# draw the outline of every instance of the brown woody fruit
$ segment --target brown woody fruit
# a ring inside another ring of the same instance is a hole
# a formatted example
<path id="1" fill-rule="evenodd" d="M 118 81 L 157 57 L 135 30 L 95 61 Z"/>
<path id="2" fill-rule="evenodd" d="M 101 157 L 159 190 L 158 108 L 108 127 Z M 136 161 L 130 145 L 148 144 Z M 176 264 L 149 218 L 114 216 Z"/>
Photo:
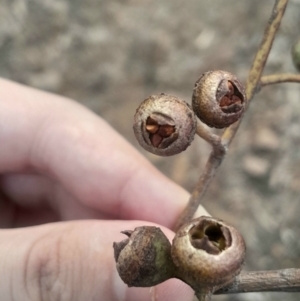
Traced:
<path id="1" fill-rule="evenodd" d="M 241 235 L 236 229 L 220 220 L 210 217 L 202 216 L 182 226 L 176 234 L 173 240 L 171 252 L 173 260 L 177 268 L 181 279 L 191 286 L 196 291 L 200 294 L 199 287 L 204 294 L 208 291 L 213 291 L 233 281 L 235 277 L 241 270 L 245 255 L 245 244 Z"/>
<path id="2" fill-rule="evenodd" d="M 171 244 L 160 228 L 151 226 L 145 226 L 141 227 L 137 227 L 134 231 L 123 231 L 123 233 L 130 237 L 118 243 L 113 244 L 115 259 L 118 272 L 121 278 L 128 286 L 145 287 L 151 287 L 168 279 L 174 277 L 175 273 L 175 268 L 171 256 Z"/>
<path id="3" fill-rule="evenodd" d="M 238 120 L 242 116 L 246 102 L 246 98 L 244 88 L 235 75 L 225 71 L 218 70 L 216 71 L 209 71 L 205 73 L 199 78 L 195 84 L 192 100 L 193 109 L 199 119 L 210 127 L 221 128 L 227 127 Z"/>
<path id="4" fill-rule="evenodd" d="M 185 150 L 191 143 L 193 141 L 196 129 L 196 117 L 190 106 L 184 101 L 174 96 L 163 93 L 159 95 L 153 95 L 144 100 L 137 110 L 134 119 L 134 124 L 133 128 L 136 137 L 141 146 L 148 151 L 157 155 L 164 156 L 169 156 L 177 154 Z"/>

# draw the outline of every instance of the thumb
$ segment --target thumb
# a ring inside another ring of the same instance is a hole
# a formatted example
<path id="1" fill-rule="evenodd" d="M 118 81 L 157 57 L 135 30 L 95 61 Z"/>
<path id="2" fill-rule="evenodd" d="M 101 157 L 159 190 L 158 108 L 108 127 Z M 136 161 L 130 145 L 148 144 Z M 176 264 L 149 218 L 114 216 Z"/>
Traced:
<path id="1" fill-rule="evenodd" d="M 145 225 L 145 222 L 131 221 L 78 221 L 44 225 L 40 226 L 0 231 L 0 301 L 31 301 L 50 300 L 73 301 L 85 301 L 89 300 L 102 301 L 161 301 L 192 300 L 193 292 L 188 286 L 176 279 L 169 280 L 153 288 L 128 288 L 122 281 L 116 271 L 112 247 L 113 241 L 119 241 L 125 238 L 119 231 L 133 229 L 138 226 Z M 166 229 L 162 229 L 168 236 L 172 236 L 172 232 Z"/>

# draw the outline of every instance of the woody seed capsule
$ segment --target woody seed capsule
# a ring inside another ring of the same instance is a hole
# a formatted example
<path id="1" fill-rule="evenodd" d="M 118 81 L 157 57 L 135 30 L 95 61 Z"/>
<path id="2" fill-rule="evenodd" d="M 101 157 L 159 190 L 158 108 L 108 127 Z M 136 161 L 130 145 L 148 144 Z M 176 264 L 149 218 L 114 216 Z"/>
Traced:
<path id="1" fill-rule="evenodd" d="M 169 241 L 162 231 L 159 228 L 151 226 L 136 227 L 133 231 L 123 231 L 123 233 L 129 237 L 121 242 L 114 242 L 113 246 L 117 270 L 121 278 L 128 286 L 145 287 L 153 286 L 175 276 L 175 267 L 171 257 L 171 246 Z"/>
<path id="2" fill-rule="evenodd" d="M 241 235 L 236 229 L 222 221 L 211 217 L 202 216 L 189 222 L 181 227 L 177 232 L 173 240 L 171 251 L 173 260 L 179 272 L 180 277 L 196 291 L 200 288 L 204 291 L 208 288 L 213 289 L 222 287 L 234 280 L 234 278 L 241 270 L 245 255 L 245 244 Z"/>
<path id="3" fill-rule="evenodd" d="M 205 73 L 199 78 L 195 84 L 192 100 L 193 109 L 199 119 L 210 127 L 221 128 L 227 127 L 238 120 L 242 116 L 246 102 L 246 98 L 244 88 L 235 75 L 225 71 L 218 70 L 216 71 L 209 71 Z"/>
<path id="4" fill-rule="evenodd" d="M 137 110 L 134 119 L 134 124 L 133 128 L 136 137 L 141 146 L 148 151 L 157 155 L 164 156 L 169 156 L 177 154 L 185 150 L 191 143 L 193 141 L 196 129 L 196 118 L 194 113 L 190 106 L 184 101 L 174 96 L 161 93 L 160 95 L 153 95 L 144 100 Z"/>

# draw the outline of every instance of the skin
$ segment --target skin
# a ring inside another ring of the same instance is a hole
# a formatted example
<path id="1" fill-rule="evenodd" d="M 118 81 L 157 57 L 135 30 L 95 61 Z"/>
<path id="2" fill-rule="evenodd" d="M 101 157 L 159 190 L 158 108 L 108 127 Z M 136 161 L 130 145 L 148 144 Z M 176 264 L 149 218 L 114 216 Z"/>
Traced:
<path id="1" fill-rule="evenodd" d="M 109 301 L 169 301 L 192 300 L 193 293 L 190 288 L 178 280 L 172 279 L 154 288 L 129 288 L 120 280 L 115 267 L 112 244 L 125 238 L 120 231 L 134 228 L 143 225 L 151 224 L 159 225 L 171 240 L 174 234 L 171 229 L 189 197 L 187 192 L 168 179 L 157 170 L 103 120 L 98 116 L 74 101 L 58 96 L 32 89 L 0 78 L 0 272 L 0 291 L 1 301 L 32 301 L 47 300 L 74 301 L 78 300 Z M 206 214 L 202 207 L 197 215 Z"/>

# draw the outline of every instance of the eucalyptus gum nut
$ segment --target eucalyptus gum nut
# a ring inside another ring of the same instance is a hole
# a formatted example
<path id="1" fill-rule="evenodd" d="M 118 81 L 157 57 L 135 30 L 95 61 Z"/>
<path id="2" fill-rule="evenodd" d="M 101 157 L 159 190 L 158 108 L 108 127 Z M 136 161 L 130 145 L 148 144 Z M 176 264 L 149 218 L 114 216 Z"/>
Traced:
<path id="1" fill-rule="evenodd" d="M 136 111 L 134 118 L 134 123 L 133 128 L 136 138 L 141 146 L 148 151 L 154 154 L 162 156 L 169 156 L 177 154 L 185 150 L 192 143 L 196 131 L 197 119 L 189 104 L 175 96 L 164 94 L 163 93 L 159 95 L 152 95 L 143 101 Z"/>
<path id="2" fill-rule="evenodd" d="M 182 226 L 177 232 L 173 240 L 171 251 L 173 261 L 178 270 L 179 277 L 197 291 L 201 287 L 206 288 L 221 287 L 233 281 L 235 277 L 241 270 L 245 256 L 245 244 L 241 235 L 236 229 L 220 220 L 210 217 L 202 216 Z"/>
<path id="3" fill-rule="evenodd" d="M 246 102 L 246 98 L 244 89 L 242 85 L 236 77 L 236 76 L 226 71 L 217 70 L 215 71 L 209 71 L 205 73 L 196 81 L 192 98 L 192 106 L 195 113 L 199 118 L 199 119 L 210 127 L 221 128 L 227 127 L 238 120 L 243 114 Z"/>
<path id="4" fill-rule="evenodd" d="M 151 226 L 136 227 L 133 231 L 124 231 L 121 232 L 130 237 L 118 243 L 114 242 L 113 247 L 117 270 L 121 279 L 129 286 L 142 287 L 150 287 L 158 284 L 170 278 L 174 277 L 175 272 L 174 271 L 175 267 L 171 257 L 171 244 L 160 228 Z"/>

